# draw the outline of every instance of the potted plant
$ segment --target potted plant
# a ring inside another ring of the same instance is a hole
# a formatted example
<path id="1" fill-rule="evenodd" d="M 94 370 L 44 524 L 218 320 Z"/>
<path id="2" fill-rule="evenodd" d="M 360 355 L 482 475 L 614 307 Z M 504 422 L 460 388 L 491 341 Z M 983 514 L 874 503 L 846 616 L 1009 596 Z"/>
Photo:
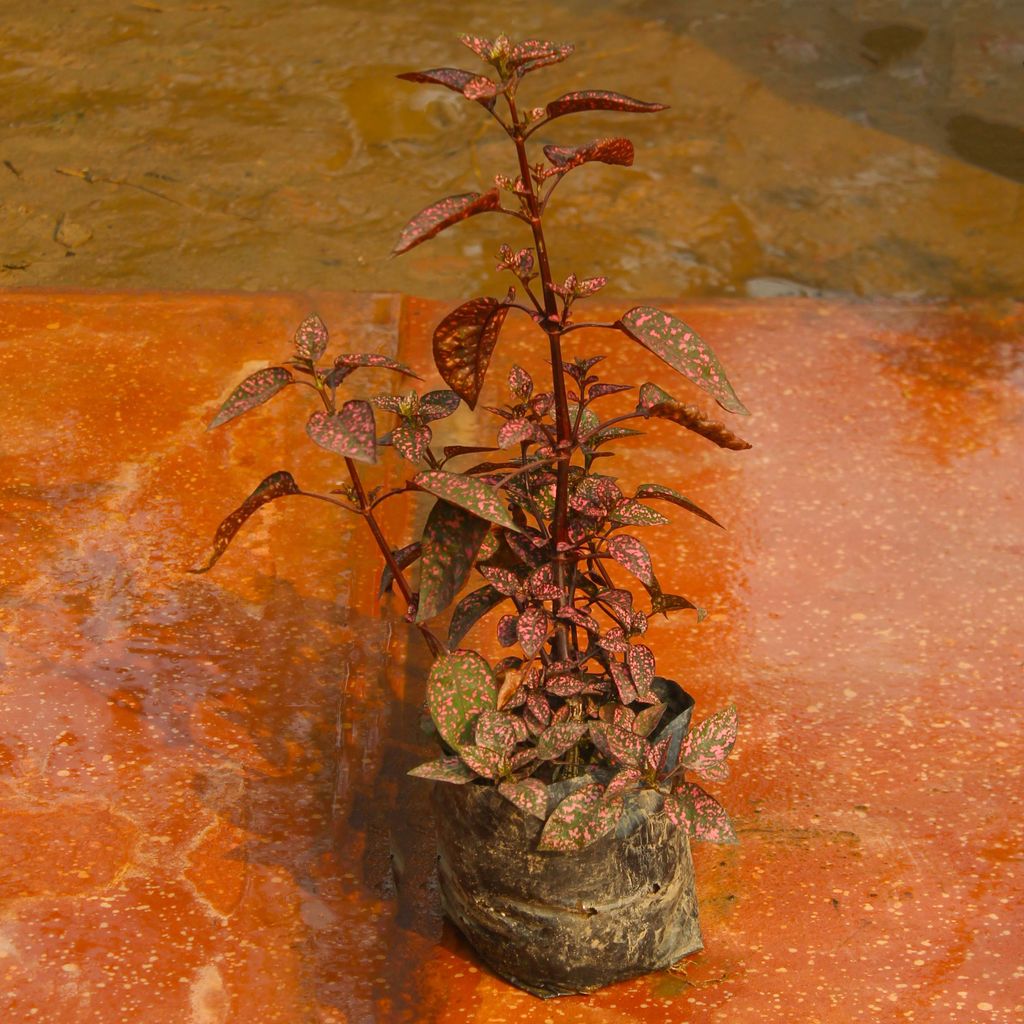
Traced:
<path id="1" fill-rule="evenodd" d="M 545 211 L 560 181 L 590 161 L 630 166 L 634 147 L 626 138 L 601 138 L 580 146 L 547 145 L 533 153 L 531 139 L 558 118 L 592 110 L 652 113 L 665 107 L 607 91 L 574 91 L 536 108 L 519 106 L 519 89 L 526 75 L 567 58 L 573 47 L 534 40 L 517 43 L 501 38 L 463 37 L 462 42 L 489 66 L 489 74 L 439 67 L 398 77 L 454 90 L 495 118 L 515 149 L 519 175 L 498 178 L 488 191 L 450 196 L 425 208 L 406 224 L 394 251 L 401 254 L 471 216 L 497 212 L 521 222 L 533 245 L 501 245 L 499 267 L 517 280 L 503 298 L 471 298 L 442 319 L 432 336 L 435 367 L 449 389 L 378 395 L 372 402 L 344 396 L 347 379 L 363 367 L 381 367 L 415 380 L 416 372 L 385 354 L 343 353 L 327 360 L 328 330 L 315 314 L 299 325 L 289 361 L 251 374 L 234 390 L 210 424 L 217 427 L 295 385 L 315 391 L 317 407 L 305 426 L 311 440 L 344 459 L 348 480 L 329 494 L 305 493 L 287 471 L 274 472 L 220 525 L 203 572 L 211 568 L 248 517 L 272 499 L 307 494 L 363 517 L 384 560 L 382 591 L 395 587 L 434 657 L 424 699 L 441 751 L 411 773 L 434 781 L 441 895 L 446 911 L 488 964 L 508 980 L 539 995 L 579 992 L 670 964 L 701 946 L 688 839 L 735 842 L 726 812 L 691 776 L 720 781 L 736 735 L 736 709 L 721 710 L 690 729 L 693 698 L 656 671 L 655 655 L 643 639 L 650 616 L 700 608 L 662 589 L 637 530 L 668 522 L 655 506 L 668 502 L 717 525 L 716 520 L 667 483 L 650 481 L 625 494 L 603 461 L 637 432 L 625 423 L 667 419 L 727 450 L 750 447 L 726 427 L 651 382 L 640 382 L 633 407 L 609 416 L 601 407 L 636 385 L 601 381 L 595 371 L 602 356 L 565 358 L 562 341 L 577 330 L 601 328 L 654 354 L 730 413 L 747 413 L 712 351 L 688 325 L 656 307 L 636 306 L 611 323 L 578 319 L 576 306 L 606 284 L 603 277 L 554 278 L 544 231 Z M 528 368 L 512 366 L 503 403 L 482 407 L 497 426 L 494 445 L 434 447 L 432 424 L 465 403 L 475 411 L 506 316 L 529 316 L 546 342 L 539 385 Z M 397 548 L 384 534 L 375 513 L 380 504 L 413 491 L 434 499 L 420 538 Z M 358 464 L 375 462 L 386 446 L 413 468 L 404 484 L 384 490 L 367 488 Z M 484 618 L 495 624 L 499 644 L 514 651 L 494 665 L 463 642 Z M 434 624 L 454 602 L 445 637 Z M 391 418 L 390 431 L 378 437 L 379 414 Z M 650 603 L 642 609 L 632 583 Z"/>

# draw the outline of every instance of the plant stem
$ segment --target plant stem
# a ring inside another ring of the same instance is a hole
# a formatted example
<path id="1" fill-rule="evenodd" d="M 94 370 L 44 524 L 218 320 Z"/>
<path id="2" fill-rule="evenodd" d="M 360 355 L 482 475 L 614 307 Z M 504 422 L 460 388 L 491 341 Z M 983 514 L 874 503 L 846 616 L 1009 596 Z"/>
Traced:
<path id="1" fill-rule="evenodd" d="M 544 318 L 540 325 L 548 337 L 556 418 L 557 444 L 556 496 L 553 520 L 555 549 L 554 556 L 554 573 L 556 585 L 565 595 L 554 602 L 555 613 L 572 598 L 567 591 L 566 551 L 568 547 L 568 512 L 569 470 L 572 448 L 572 432 L 565 384 L 561 346 L 562 326 L 558 318 L 557 303 L 543 229 L 541 208 L 531 174 L 525 143 L 524 125 L 519 118 L 514 98 L 507 94 L 512 123 L 510 134 L 516 148 L 524 197 L 535 246 L 543 292 Z M 568 631 L 564 622 L 560 622 L 556 635 L 558 657 L 564 661 L 568 656 Z"/>

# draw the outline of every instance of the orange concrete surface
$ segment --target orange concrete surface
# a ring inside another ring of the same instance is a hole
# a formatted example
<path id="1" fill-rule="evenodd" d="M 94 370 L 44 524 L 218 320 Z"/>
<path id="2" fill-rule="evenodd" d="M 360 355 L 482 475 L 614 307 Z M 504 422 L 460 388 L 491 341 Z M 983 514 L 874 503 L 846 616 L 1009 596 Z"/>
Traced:
<path id="1" fill-rule="evenodd" d="M 651 624 L 659 668 L 695 693 L 699 716 L 733 700 L 743 716 L 732 778 L 714 789 L 735 817 L 739 846 L 695 849 L 706 950 L 670 970 L 586 996 L 541 1002 L 491 977 L 437 912 L 427 785 L 404 774 L 430 750 L 418 728 L 427 653 L 393 608 L 375 608 L 378 567 L 360 527 L 323 504 L 292 497 L 261 510 L 209 576 L 190 576 L 217 524 L 270 470 L 289 469 L 308 490 L 341 483 L 344 469 L 305 439 L 306 397 L 289 392 L 241 420 L 208 434 L 203 425 L 243 373 L 287 357 L 292 330 L 314 308 L 346 347 L 391 352 L 425 370 L 438 305 L 388 296 L 15 292 L 0 295 L 0 627 L 0 1019 L 7 1024 L 366 1024 L 391 1021 L 495 1024 L 715 1022 L 1009 1024 L 1024 1017 L 1020 688 L 1024 658 L 1024 356 L 1021 305 L 928 306 L 810 302 L 670 304 L 713 344 L 753 417 L 731 423 L 755 448 L 725 453 L 665 422 L 623 446 L 613 469 L 626 485 L 656 479 L 675 486 L 727 523 L 726 533 L 682 512 L 650 537 L 659 578 L 710 610 L 702 625 L 683 615 Z M 578 332 L 569 352 L 607 352 L 606 380 L 653 380 L 691 402 L 688 386 L 617 334 Z M 512 359 L 542 369 L 543 351 L 529 325 L 509 321 L 488 386 L 493 400 Z M 395 544 L 407 541 L 423 499 L 395 507 L 385 525 Z M 363 395 L 394 385 L 374 370 L 351 380 Z M 450 441 L 480 437 L 461 412 L 450 425 Z"/>

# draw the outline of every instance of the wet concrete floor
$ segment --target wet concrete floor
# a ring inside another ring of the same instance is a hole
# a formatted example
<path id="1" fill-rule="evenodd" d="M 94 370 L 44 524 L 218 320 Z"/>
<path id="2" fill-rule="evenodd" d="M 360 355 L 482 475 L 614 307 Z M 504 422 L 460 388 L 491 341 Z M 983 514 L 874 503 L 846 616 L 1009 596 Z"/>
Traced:
<path id="1" fill-rule="evenodd" d="M 656 424 L 616 467 L 623 480 L 667 479 L 720 518 L 728 532 L 680 515 L 653 545 L 659 576 L 709 609 L 708 620 L 652 624 L 651 644 L 706 711 L 735 700 L 743 720 L 732 779 L 716 788 L 741 834 L 736 848 L 695 848 L 706 950 L 671 970 L 587 996 L 542 1003 L 493 978 L 437 914 L 426 784 L 403 774 L 428 751 L 418 728 L 426 652 L 393 611 L 374 607 L 377 569 L 356 526 L 318 504 L 290 498 L 262 510 L 210 576 L 190 576 L 218 522 L 269 470 L 286 468 L 312 490 L 339 480 L 339 465 L 305 440 L 303 400 L 292 393 L 214 434 L 202 427 L 242 372 L 285 357 L 293 327 L 313 308 L 343 340 L 427 367 L 430 332 L 445 306 L 384 295 L 25 292 L 0 294 L 0 482 L 2 674 L 0 681 L 0 1019 L 13 1024 L 251 1024 L 741 1022 L 1009 1024 L 1024 1016 L 1021 849 L 1024 496 L 1024 308 L 1011 302 L 938 305 L 796 301 L 673 304 L 718 350 L 753 417 L 742 425 L 753 451 L 725 453 Z M 663 375 L 634 345 L 578 332 L 575 350 L 609 353 L 608 380 Z M 511 361 L 535 363 L 536 335 L 510 321 L 490 387 Z M 413 505 L 385 524 L 396 543 L 407 540 Z M 452 438 L 472 439 L 469 422 L 455 421 Z M 361 383 L 370 393 L 391 383 L 369 375 Z"/>

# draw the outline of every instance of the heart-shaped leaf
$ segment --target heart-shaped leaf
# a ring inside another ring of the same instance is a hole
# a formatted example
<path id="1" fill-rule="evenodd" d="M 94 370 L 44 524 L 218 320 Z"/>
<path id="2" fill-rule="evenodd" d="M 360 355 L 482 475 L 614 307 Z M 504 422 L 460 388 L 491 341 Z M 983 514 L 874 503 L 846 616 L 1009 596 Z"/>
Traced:
<path id="1" fill-rule="evenodd" d="M 639 486 L 635 493 L 635 498 L 664 500 L 683 508 L 721 528 L 725 529 L 715 518 L 677 491 L 663 485 L 654 483 L 646 483 Z"/>
<path id="2" fill-rule="evenodd" d="M 514 522 L 499 493 L 494 487 L 474 478 L 438 470 L 420 472 L 413 479 L 416 486 L 437 496 L 454 505 L 464 509 L 485 520 L 518 532 L 519 528 Z"/>
<path id="3" fill-rule="evenodd" d="M 448 646 L 451 650 L 457 647 L 471 627 L 489 611 L 508 598 L 492 586 L 488 584 L 472 592 L 461 599 L 454 609 L 449 627 Z"/>
<path id="4" fill-rule="evenodd" d="M 405 226 L 393 251 L 393 255 L 404 253 L 453 225 L 473 215 L 500 209 L 500 197 L 497 188 L 484 193 L 474 192 L 449 196 L 421 210 Z"/>
<path id="5" fill-rule="evenodd" d="M 437 501 L 429 514 L 423 532 L 419 598 L 415 621 L 423 622 L 442 612 L 449 605 L 468 578 L 474 561 L 488 530 L 488 523 L 471 513 L 444 501 Z"/>
<path id="6" fill-rule="evenodd" d="M 540 837 L 537 849 L 544 850 L 575 851 L 583 848 L 613 829 L 621 815 L 622 803 L 617 800 L 606 803 L 602 800 L 604 788 L 598 783 L 588 783 L 561 801 L 549 817 Z"/>
<path id="7" fill-rule="evenodd" d="M 315 363 L 323 354 L 326 349 L 329 338 L 327 327 L 317 314 L 310 314 L 300 325 L 297 329 L 294 336 L 295 351 L 298 358 L 307 359 Z"/>
<path id="8" fill-rule="evenodd" d="M 293 374 L 284 367 L 275 366 L 258 370 L 244 379 L 231 393 L 207 428 L 212 429 L 266 402 L 285 387 L 294 382 Z"/>
<path id="9" fill-rule="evenodd" d="M 498 792 L 516 806 L 525 814 L 544 820 L 547 815 L 547 788 L 541 780 L 534 778 L 529 778 L 515 783 L 506 782 L 498 785 Z"/>
<path id="10" fill-rule="evenodd" d="M 715 354 L 689 326 L 670 314 L 651 306 L 637 306 L 629 311 L 616 323 L 625 333 L 708 393 L 726 410 L 747 415 L 748 411 L 737 396 Z"/>
<path id="11" fill-rule="evenodd" d="M 461 784 L 471 781 L 476 775 L 457 757 L 444 757 L 437 760 L 423 764 L 409 771 L 408 775 L 436 781 Z"/>
<path id="12" fill-rule="evenodd" d="M 665 419 L 678 424 L 711 441 L 718 446 L 730 450 L 744 450 L 752 447 L 750 443 L 741 438 L 726 427 L 722 422 L 707 418 L 697 406 L 680 402 L 652 383 L 645 383 L 641 388 L 638 409 L 645 417 Z"/>
<path id="13" fill-rule="evenodd" d="M 572 113 L 593 110 L 606 110 L 622 112 L 651 113 L 667 109 L 666 105 L 638 100 L 616 92 L 600 90 L 582 90 L 564 94 L 546 106 L 548 120 Z"/>
<path id="14" fill-rule="evenodd" d="M 304 494 L 288 471 L 278 471 L 266 477 L 240 506 L 221 522 L 215 534 L 211 552 L 206 562 L 202 566 L 188 570 L 192 573 L 201 574 L 210 570 L 227 548 L 241 527 L 250 516 L 265 504 L 283 496 Z"/>
<path id="15" fill-rule="evenodd" d="M 495 707 L 497 685 L 489 664 L 478 654 L 468 650 L 440 656 L 431 669 L 427 683 L 427 706 L 432 719 L 442 739 L 455 750 L 470 742 L 473 727 L 479 714 Z"/>
<path id="16" fill-rule="evenodd" d="M 692 729 L 684 741 L 680 760 L 684 767 L 712 781 L 719 781 L 728 777 L 728 767 L 726 760 L 733 748 L 737 737 L 738 719 L 736 707 L 731 705 L 710 716 Z"/>
<path id="17" fill-rule="evenodd" d="M 476 405 L 490 360 L 509 309 L 508 305 L 492 297 L 480 297 L 465 303 L 446 316 L 436 328 L 433 337 L 433 353 L 436 366 L 443 380 L 473 409 Z"/>
<path id="18" fill-rule="evenodd" d="M 309 437 L 318 445 L 333 453 L 360 461 L 371 463 L 376 463 L 376 430 L 372 406 L 364 400 L 349 400 L 338 411 L 331 413 L 321 410 L 314 412 L 307 423 L 306 430 Z"/>
<path id="19" fill-rule="evenodd" d="M 612 558 L 643 583 L 650 586 L 657 586 L 650 556 L 647 550 L 639 540 L 629 535 L 620 534 L 611 538 L 608 542 L 608 552 Z"/>

